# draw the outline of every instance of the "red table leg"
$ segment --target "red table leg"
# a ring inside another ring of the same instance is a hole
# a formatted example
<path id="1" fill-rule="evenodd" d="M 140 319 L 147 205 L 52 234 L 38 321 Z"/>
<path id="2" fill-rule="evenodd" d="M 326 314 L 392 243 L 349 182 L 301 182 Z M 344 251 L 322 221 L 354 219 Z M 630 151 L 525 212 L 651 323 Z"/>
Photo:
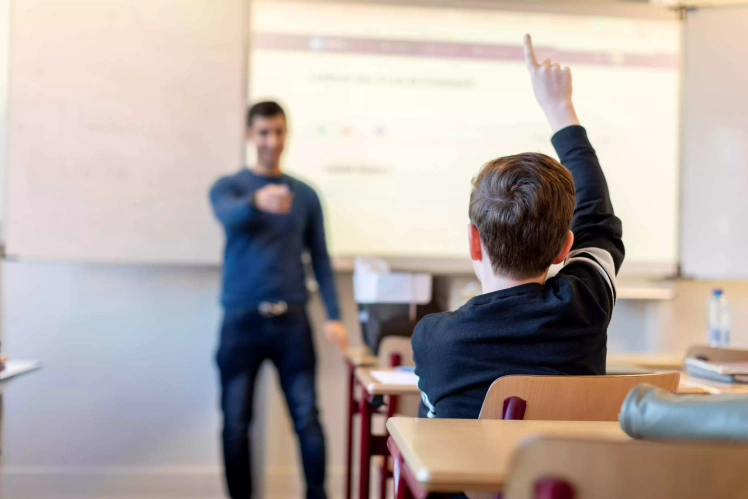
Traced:
<path id="1" fill-rule="evenodd" d="M 361 449 L 360 472 L 359 478 L 360 484 L 359 499 L 369 499 L 370 462 L 372 455 L 372 448 L 371 450 L 372 438 L 371 427 L 373 410 L 369 394 L 364 389 L 360 401 L 361 427 Z"/>
<path id="2" fill-rule="evenodd" d="M 387 495 L 387 490 L 388 480 L 391 476 L 389 469 L 389 459 L 390 459 L 388 450 L 384 447 L 384 459 L 379 470 L 380 476 L 380 499 L 386 499 Z M 396 415 L 398 408 L 399 397 L 395 395 L 388 396 L 386 418 L 388 419 Z M 391 353 L 391 367 L 397 367 L 401 365 L 402 360 L 400 354 L 396 353 Z"/>
<path id="3" fill-rule="evenodd" d="M 352 485 L 352 473 L 353 431 L 353 422 L 354 416 L 357 412 L 355 397 L 355 378 L 354 376 L 355 368 L 352 363 L 347 362 L 348 372 L 348 405 L 347 428 L 346 470 L 345 485 L 345 499 L 351 499 Z"/>
<path id="4" fill-rule="evenodd" d="M 394 473 L 395 499 L 446 499 L 450 497 L 450 494 L 430 493 L 422 489 L 412 472 L 403 458 L 394 440 L 390 437 L 386 442 L 394 463 Z"/>

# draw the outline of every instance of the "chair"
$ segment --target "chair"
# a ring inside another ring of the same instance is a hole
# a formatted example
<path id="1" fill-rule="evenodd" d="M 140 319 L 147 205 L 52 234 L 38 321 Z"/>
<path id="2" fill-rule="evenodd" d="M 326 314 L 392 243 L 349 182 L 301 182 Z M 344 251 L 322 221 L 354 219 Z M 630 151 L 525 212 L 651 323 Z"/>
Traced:
<path id="1" fill-rule="evenodd" d="M 413 358 L 413 352 L 410 337 L 396 336 L 387 336 L 380 341 L 378 356 L 381 367 L 390 366 L 391 356 L 395 354 L 400 356 L 400 365 L 407 366 L 415 366 Z"/>
<path id="2" fill-rule="evenodd" d="M 579 499 L 588 498 L 627 499 L 697 499 L 709 498 L 724 499 L 743 499 L 748 497 L 748 445 L 734 445 L 662 443 L 638 441 L 604 441 L 549 437 L 536 439 L 525 444 L 516 453 L 510 466 L 508 483 L 504 489 L 504 499 Z"/>
<path id="3" fill-rule="evenodd" d="M 686 354 L 686 358 L 695 358 L 712 362 L 733 362 L 748 361 L 748 350 L 735 349 L 731 348 L 719 348 L 700 345 L 696 345 L 689 348 Z"/>
<path id="4" fill-rule="evenodd" d="M 630 390 L 638 384 L 645 383 L 676 393 L 681 375 L 677 372 L 666 372 L 649 374 L 632 375 L 590 376 L 507 376 L 497 379 L 489 388 L 480 413 L 480 419 L 516 419 L 539 420 L 595 421 L 617 421 L 621 406 Z"/>

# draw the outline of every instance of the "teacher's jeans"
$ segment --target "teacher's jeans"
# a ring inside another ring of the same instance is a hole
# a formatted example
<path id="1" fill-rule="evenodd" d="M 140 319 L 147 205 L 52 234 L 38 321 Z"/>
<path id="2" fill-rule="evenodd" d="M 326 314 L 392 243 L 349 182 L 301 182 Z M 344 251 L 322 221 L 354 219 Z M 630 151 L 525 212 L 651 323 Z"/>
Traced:
<path id="1" fill-rule="evenodd" d="M 325 441 L 316 403 L 315 368 L 316 360 L 310 325 L 304 307 L 296 307 L 279 316 L 264 316 L 254 309 L 226 309 L 224 315 L 217 358 L 221 382 L 221 408 L 223 412 L 223 429 L 222 436 L 226 483 L 231 499 L 246 499 L 252 497 L 251 452 L 249 433 L 252 418 L 255 381 L 260 366 L 267 358 L 276 366 L 280 382 L 299 442 L 307 488 L 305 496 L 309 499 L 325 499 Z"/>

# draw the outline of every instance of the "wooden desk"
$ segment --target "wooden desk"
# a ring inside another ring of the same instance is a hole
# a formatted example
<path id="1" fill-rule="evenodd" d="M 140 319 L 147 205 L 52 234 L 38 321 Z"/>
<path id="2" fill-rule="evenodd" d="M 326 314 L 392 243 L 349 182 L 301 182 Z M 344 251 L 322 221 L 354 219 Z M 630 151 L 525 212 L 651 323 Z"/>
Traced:
<path id="1" fill-rule="evenodd" d="M 343 358 L 347 368 L 348 379 L 347 392 L 348 407 L 347 412 L 346 472 L 345 493 L 345 499 L 351 499 L 352 475 L 353 433 L 353 420 L 355 416 L 359 411 L 359 407 L 355 397 L 355 380 L 354 373 L 357 368 L 367 366 L 374 366 L 378 364 L 378 359 L 369 348 L 365 346 L 348 348 L 343 353 Z"/>
<path id="2" fill-rule="evenodd" d="M 393 395 L 407 395 L 420 393 L 417 384 L 409 385 L 391 385 L 382 383 L 372 376 L 372 371 L 391 371 L 394 369 L 386 368 L 360 368 L 355 370 L 355 376 L 356 380 L 370 396 Z"/>
<path id="3" fill-rule="evenodd" d="M 682 372 L 677 394 L 748 394 L 748 384 L 740 383 L 726 383 L 695 377 Z"/>
<path id="4" fill-rule="evenodd" d="M 388 385 L 380 382 L 371 375 L 372 371 L 393 370 L 386 368 L 357 368 L 355 372 L 355 379 L 362 389 L 359 411 L 361 418 L 360 462 L 359 487 L 359 499 L 369 499 L 370 469 L 371 458 L 375 456 L 389 456 L 386 435 L 373 435 L 371 426 L 373 413 L 382 404 L 384 396 L 395 396 L 421 393 L 416 384 L 410 385 Z M 391 417 L 394 413 L 389 407 L 387 417 Z"/>
<path id="5" fill-rule="evenodd" d="M 415 497 L 434 497 L 442 493 L 462 492 L 466 490 L 492 492 L 503 490 L 512 454 L 524 440 L 538 436 L 560 436 L 586 438 L 628 440 L 628 436 L 621 430 L 618 422 L 525 421 L 421 419 L 395 417 L 387 421 L 387 428 L 391 436 L 389 445 L 396 462 L 396 475 L 401 477 L 398 488 L 407 486 Z"/>
<path id="6" fill-rule="evenodd" d="M 343 353 L 343 358 L 346 364 L 353 366 L 355 368 L 369 366 L 374 366 L 378 364 L 378 359 L 367 346 L 361 346 L 359 347 L 351 347 L 346 349 Z"/>
<path id="7" fill-rule="evenodd" d="M 684 356 L 679 354 L 661 353 L 638 353 L 630 354 L 609 354 L 606 362 L 609 374 L 632 374 L 640 372 L 663 370 L 676 370 L 681 372 L 680 384 L 676 393 L 681 394 L 748 394 L 748 384 L 735 383 L 735 384 L 719 382 L 692 376 L 682 371 Z"/>
<path id="8" fill-rule="evenodd" d="M 607 366 L 626 367 L 634 367 L 650 369 L 673 370 L 681 370 L 684 358 L 684 354 L 680 353 L 608 353 L 606 362 Z"/>

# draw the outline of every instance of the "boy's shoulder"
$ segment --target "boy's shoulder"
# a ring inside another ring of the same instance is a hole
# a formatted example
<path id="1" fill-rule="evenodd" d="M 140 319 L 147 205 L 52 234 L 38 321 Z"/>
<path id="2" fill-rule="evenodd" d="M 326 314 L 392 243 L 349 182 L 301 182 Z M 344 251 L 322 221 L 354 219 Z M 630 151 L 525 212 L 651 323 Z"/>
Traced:
<path id="1" fill-rule="evenodd" d="M 436 329 L 453 320 L 455 316 L 460 311 L 459 310 L 428 314 L 419 321 L 416 327 L 416 332 L 420 329 L 425 331 Z"/>
<path id="2" fill-rule="evenodd" d="M 430 349 L 440 344 L 444 348 L 457 348 L 464 344 L 474 344 L 474 339 L 498 341 L 515 336 L 527 337 L 547 334 L 548 327 L 537 328 L 538 318 L 542 317 L 559 328 L 576 327 L 577 322 L 586 323 L 607 323 L 607 316 L 599 303 L 601 294 L 605 291 L 601 286 L 592 288 L 576 275 L 560 274 L 548 279 L 545 285 L 526 285 L 476 296 L 455 311 L 428 315 L 419 322 L 414 330 L 413 341 L 414 348 L 421 344 L 424 349 Z"/>
<path id="3" fill-rule="evenodd" d="M 460 322 L 464 306 L 454 311 L 441 312 L 427 315 L 420 320 L 414 329 L 413 340 L 414 347 L 420 340 L 428 340 L 431 345 L 438 337 L 447 338 L 454 337 L 454 325 Z M 444 334 L 451 332 L 453 334 Z"/>

